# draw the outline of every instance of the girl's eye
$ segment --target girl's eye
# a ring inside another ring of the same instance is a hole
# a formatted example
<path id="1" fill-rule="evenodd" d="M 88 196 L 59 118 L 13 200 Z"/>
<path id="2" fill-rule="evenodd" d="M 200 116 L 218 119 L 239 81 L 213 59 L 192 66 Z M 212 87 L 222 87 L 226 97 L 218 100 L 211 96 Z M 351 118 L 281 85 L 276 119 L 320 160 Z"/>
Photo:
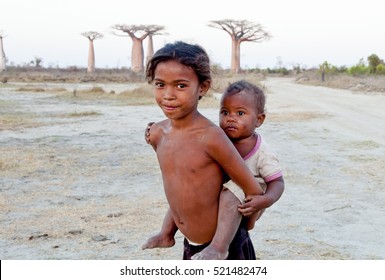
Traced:
<path id="1" fill-rule="evenodd" d="M 164 84 L 159 82 L 156 82 L 154 83 L 155 87 L 160 88 L 164 86 Z"/>

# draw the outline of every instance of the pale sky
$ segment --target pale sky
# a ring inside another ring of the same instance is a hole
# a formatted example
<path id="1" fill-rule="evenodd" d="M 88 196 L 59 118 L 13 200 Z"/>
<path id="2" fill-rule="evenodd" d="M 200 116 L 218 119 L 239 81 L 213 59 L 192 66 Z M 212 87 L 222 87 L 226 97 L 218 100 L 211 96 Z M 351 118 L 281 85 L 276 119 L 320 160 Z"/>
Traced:
<path id="1" fill-rule="evenodd" d="M 191 1 L 173 0 L 64 0 L 0 0 L 0 30 L 6 36 L 3 40 L 4 50 L 9 64 L 21 65 L 38 57 L 43 59 L 43 66 L 64 67 L 70 66 L 87 67 L 88 39 L 80 35 L 81 32 L 96 31 L 103 33 L 105 37 L 95 41 L 96 68 L 131 67 L 131 40 L 126 37 L 119 37 L 111 34 L 111 26 L 115 24 L 153 24 L 165 26 L 168 35 L 154 36 L 155 51 L 166 43 L 181 40 L 202 45 L 210 55 L 212 62 L 228 68 L 230 64 L 231 40 L 227 33 L 207 26 L 209 21 L 226 19 L 245 20 L 261 24 L 272 36 L 271 40 L 260 43 L 241 43 L 241 67 L 247 68 L 262 67 L 276 68 L 278 60 L 289 69 L 293 64 L 305 67 L 317 67 L 325 61 L 338 66 L 352 66 L 374 53 L 385 60 L 385 20 L 382 0 L 341 0 L 231 0 L 195 0 Z M 144 40 L 144 52 L 148 41 Z"/>

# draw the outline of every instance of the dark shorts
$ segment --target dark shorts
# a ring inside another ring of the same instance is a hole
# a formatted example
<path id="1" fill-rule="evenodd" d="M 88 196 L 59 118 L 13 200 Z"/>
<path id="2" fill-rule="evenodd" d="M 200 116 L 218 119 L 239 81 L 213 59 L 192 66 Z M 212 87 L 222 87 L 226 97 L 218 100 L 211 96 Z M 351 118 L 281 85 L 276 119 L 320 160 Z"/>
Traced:
<path id="1" fill-rule="evenodd" d="M 255 251 L 251 240 L 247 230 L 243 227 L 240 227 L 237 232 L 229 248 L 229 254 L 227 260 L 256 260 Z M 211 243 L 207 243 L 202 245 L 195 246 L 188 243 L 187 238 L 184 241 L 184 249 L 183 260 L 191 260 L 191 257 L 195 254 L 202 251 L 206 247 Z"/>

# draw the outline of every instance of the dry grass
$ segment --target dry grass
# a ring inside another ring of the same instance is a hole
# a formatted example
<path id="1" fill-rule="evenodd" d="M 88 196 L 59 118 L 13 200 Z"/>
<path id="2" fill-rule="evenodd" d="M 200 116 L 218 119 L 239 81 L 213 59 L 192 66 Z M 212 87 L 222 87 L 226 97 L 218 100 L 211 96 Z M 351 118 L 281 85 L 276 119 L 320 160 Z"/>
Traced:
<path id="1" fill-rule="evenodd" d="M 26 85 L 16 89 L 16 91 L 23 92 L 39 93 L 42 92 L 51 94 L 55 94 L 57 98 L 64 99 L 70 99 L 75 98 L 81 100 L 104 99 L 114 100 L 125 106 L 128 105 L 153 105 L 155 104 L 152 85 L 145 82 L 144 79 L 139 83 L 134 83 L 138 86 L 134 88 L 117 94 L 113 91 L 109 91 L 100 86 L 94 86 L 88 89 L 76 90 L 68 90 L 64 88 L 43 88 L 33 83 L 27 83 Z M 238 80 L 243 79 L 253 83 L 258 84 L 263 80 L 263 76 L 254 74 L 238 74 L 236 75 L 228 74 L 222 75 L 214 75 L 213 80 L 212 87 L 206 95 L 200 102 L 200 107 L 218 107 L 219 101 L 214 97 L 214 93 L 222 93 L 228 85 L 233 82 Z M 46 76 L 42 75 L 39 80 L 36 75 L 36 81 L 43 82 Z M 97 83 L 103 83 L 103 79 L 97 79 Z M 76 78 L 70 78 L 71 82 Z"/>
<path id="2" fill-rule="evenodd" d="M 125 91 L 120 94 L 119 94 L 118 98 L 122 101 L 122 105 L 151 105 L 155 104 L 153 93 L 153 89 L 151 85 L 147 83 L 144 83 L 135 88 Z"/>
<path id="3" fill-rule="evenodd" d="M 0 100 L 0 131 L 15 129 L 30 127 L 33 127 L 37 125 L 37 123 L 35 120 L 37 114 L 31 113 L 18 111 L 18 107 L 14 102 L 6 100 Z"/>
<path id="4" fill-rule="evenodd" d="M 278 122 L 293 122 L 306 121 L 323 118 L 327 118 L 328 116 L 327 114 L 323 114 L 314 112 L 289 112 L 284 114 L 278 113 L 268 113 L 268 115 L 269 121 Z"/>
<path id="5" fill-rule="evenodd" d="M 139 82 L 144 80 L 144 74 L 140 73 L 135 73 L 127 69 L 97 69 L 95 73 L 87 73 L 86 68 L 69 68 L 65 69 L 53 68 L 20 67 L 19 67 L 8 67 L 6 72 L 0 73 L 0 81 L 5 82 L 23 82 L 27 83 L 32 82 L 58 82 L 81 83 L 99 82 L 102 83 L 120 83 Z"/>
<path id="6" fill-rule="evenodd" d="M 101 115 L 101 113 L 93 111 L 86 111 L 84 112 L 76 112 L 67 114 L 63 114 L 58 117 L 62 117 L 65 118 L 70 117 L 79 117 L 96 116 Z"/>
<path id="7" fill-rule="evenodd" d="M 41 84 L 28 83 L 15 89 L 15 84 L 1 84 L 0 86 L 4 88 L 6 87 L 13 88 L 16 92 L 23 92 L 23 94 L 49 94 L 53 98 L 60 100 L 90 101 L 94 100 L 115 102 L 116 105 L 125 106 L 150 105 L 155 105 L 152 85 L 145 82 L 136 83 L 134 88 L 117 94 L 107 90 L 101 86 L 94 86 L 88 89 L 78 90 L 69 90 L 63 87 L 54 88 L 52 87 L 42 87 Z M 44 121 L 47 117 L 52 119 L 63 118 L 76 118 L 97 116 L 101 114 L 95 111 L 77 112 L 72 113 L 44 115 L 44 116 L 19 111 L 16 105 L 12 101 L 0 100 L 0 131 L 11 130 L 16 130 L 24 128 L 42 126 L 47 124 Z M 213 77 L 213 85 L 205 97 L 200 100 L 199 107 L 204 108 L 219 108 L 219 100 L 214 95 L 214 93 L 223 92 L 225 88 L 228 84 L 237 80 L 244 79 L 254 83 L 259 84 L 263 77 L 253 74 L 241 74 L 237 75 L 217 75 Z M 42 75 L 40 78 L 41 79 L 47 76 Z"/>
<path id="8" fill-rule="evenodd" d="M 66 92 L 64 88 L 54 89 L 35 88 L 32 83 L 41 82 L 87 83 L 141 83 L 145 84 L 145 78 L 143 73 L 134 73 L 127 69 L 99 69 L 94 73 L 87 73 L 85 69 L 78 68 L 68 69 L 53 69 L 28 67 L 22 68 L 9 67 L 6 72 L 0 73 L 0 79 L 3 83 L 22 82 L 29 84 L 19 89 L 20 91 L 41 92 L 53 91 L 58 92 Z M 298 82 L 305 84 L 323 86 L 342 89 L 346 89 L 373 94 L 381 94 L 385 92 L 385 80 L 383 76 L 353 76 L 342 74 L 326 75 L 326 79 L 322 83 L 320 73 L 316 70 L 306 70 L 296 76 Z M 239 74 L 224 73 L 213 75 L 213 82 L 211 92 L 223 92 L 229 83 L 242 79 L 258 84 L 267 77 L 263 74 Z M 142 100 L 142 95 L 138 97 Z M 0 87 L 4 85 L 0 83 Z"/>
<path id="9" fill-rule="evenodd" d="M 29 87 L 22 87 L 17 89 L 17 91 L 22 92 L 45 92 L 45 89 L 39 87 L 35 87 L 31 86 Z"/>
<path id="10" fill-rule="evenodd" d="M 321 81 L 321 75 L 316 71 L 307 71 L 297 76 L 297 81 L 298 83 L 311 85 L 322 86 L 340 89 L 344 89 L 351 90 L 355 92 L 363 92 L 367 94 L 385 94 L 385 77 L 377 75 L 367 76 L 353 76 L 345 74 L 326 75 L 325 81 Z"/>
<path id="11" fill-rule="evenodd" d="M 216 92 L 223 93 L 226 88 L 229 84 L 239 80 L 245 80 L 252 83 L 256 84 L 262 87 L 261 83 L 265 78 L 266 77 L 260 74 L 255 74 L 249 73 L 247 74 L 232 74 L 214 75 L 213 78 L 212 88 L 209 92 Z"/>

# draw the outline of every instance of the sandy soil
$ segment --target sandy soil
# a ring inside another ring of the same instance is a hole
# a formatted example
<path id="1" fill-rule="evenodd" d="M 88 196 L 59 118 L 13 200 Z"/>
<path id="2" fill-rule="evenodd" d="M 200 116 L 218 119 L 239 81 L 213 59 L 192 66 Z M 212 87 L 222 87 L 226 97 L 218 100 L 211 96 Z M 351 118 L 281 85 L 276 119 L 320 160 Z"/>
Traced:
<path id="1" fill-rule="evenodd" d="M 0 259 L 182 259 L 182 236 L 177 235 L 177 244 L 169 249 L 141 250 L 141 243 L 159 229 L 167 207 L 155 154 L 143 139 L 143 129 L 148 122 L 162 119 L 163 115 L 156 106 L 123 106 L 119 101 L 108 99 L 94 99 L 60 98 L 48 92 L 40 93 L 16 92 L 4 87 L 0 89 L 0 117 L 7 116 L 0 123 Z M 280 201 L 268 210 L 251 233 L 258 259 L 385 259 L 385 244 L 382 239 L 385 228 L 385 181 L 382 176 L 385 163 L 385 96 L 354 93 L 347 91 L 295 84 L 289 79 L 270 79 L 264 82 L 268 92 L 267 106 L 268 117 L 260 132 L 278 153 L 285 173 L 286 190 Z M 201 112 L 217 123 L 217 108 L 202 108 Z"/>

